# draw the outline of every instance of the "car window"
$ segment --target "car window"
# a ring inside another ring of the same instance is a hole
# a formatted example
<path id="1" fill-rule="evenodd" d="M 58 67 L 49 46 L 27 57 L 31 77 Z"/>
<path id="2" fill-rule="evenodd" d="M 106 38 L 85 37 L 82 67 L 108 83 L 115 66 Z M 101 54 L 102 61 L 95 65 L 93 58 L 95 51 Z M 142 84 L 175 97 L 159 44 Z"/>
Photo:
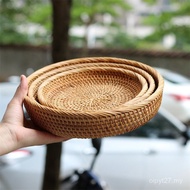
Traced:
<path id="1" fill-rule="evenodd" d="M 165 79 L 172 83 L 177 84 L 183 84 L 190 83 L 190 80 L 187 78 L 179 74 L 173 73 L 167 72 L 169 73 L 166 73 L 162 75 L 164 79 Z"/>
<path id="2" fill-rule="evenodd" d="M 170 121 L 160 114 L 158 113 L 156 116 L 143 126 L 135 130 L 124 134 L 119 136 L 127 136 L 138 137 L 155 138 L 160 138 L 175 139 L 180 137 L 181 136 L 180 131 L 176 128 L 174 124 L 170 122 Z"/>

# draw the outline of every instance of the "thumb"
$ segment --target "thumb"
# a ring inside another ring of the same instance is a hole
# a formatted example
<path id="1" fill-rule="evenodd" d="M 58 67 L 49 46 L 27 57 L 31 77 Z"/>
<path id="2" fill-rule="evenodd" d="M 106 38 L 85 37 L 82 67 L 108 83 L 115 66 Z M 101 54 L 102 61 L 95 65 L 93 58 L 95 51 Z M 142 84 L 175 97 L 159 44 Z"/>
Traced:
<path id="1" fill-rule="evenodd" d="M 23 101 L 25 96 L 27 95 L 28 87 L 28 85 L 26 77 L 27 76 L 21 75 L 20 80 L 20 84 L 17 89 L 11 101 L 11 103 L 15 103 L 22 104 Z"/>
<path id="2" fill-rule="evenodd" d="M 28 89 L 28 85 L 26 77 L 23 75 L 21 75 L 20 80 L 20 84 L 17 89 L 12 99 L 7 106 L 7 108 L 2 120 L 3 121 L 9 123 L 15 123 L 22 122 L 23 120 L 23 111 L 22 107 L 23 101 L 27 93 Z M 17 118 L 16 122 L 15 122 L 15 118 Z"/>

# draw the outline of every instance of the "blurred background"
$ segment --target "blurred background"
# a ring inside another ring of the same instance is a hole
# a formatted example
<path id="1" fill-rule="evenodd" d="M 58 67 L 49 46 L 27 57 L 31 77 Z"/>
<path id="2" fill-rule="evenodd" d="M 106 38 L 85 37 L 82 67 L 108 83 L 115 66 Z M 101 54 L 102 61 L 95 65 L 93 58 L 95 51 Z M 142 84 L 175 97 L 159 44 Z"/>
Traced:
<path id="1" fill-rule="evenodd" d="M 140 61 L 157 69 L 164 78 L 165 84 L 162 106 L 157 116 L 146 125 L 133 133 L 115 137 L 106 138 L 102 140 L 101 150 L 93 171 L 104 180 L 100 185 L 106 189 L 118 190 L 133 189 L 166 189 L 164 190 L 175 189 L 185 190 L 190 189 L 190 183 L 188 178 L 190 174 L 190 149 L 189 136 L 190 114 L 190 27 L 190 0 L 185 0 L 72 0 L 69 20 L 62 19 L 63 25 L 69 21 L 67 59 L 96 56 L 107 56 L 125 58 Z M 8 103 L 12 96 L 19 82 L 19 75 L 23 74 L 27 76 L 36 70 L 53 63 L 52 54 L 52 41 L 53 13 L 52 2 L 58 3 L 65 0 L 0 0 L 0 119 L 1 119 Z M 41 146 L 18 150 L 7 155 L 0 157 L 0 190 L 9 189 L 37 190 L 41 188 L 44 168 L 45 146 Z M 74 140 L 64 143 L 64 153 L 61 159 L 62 164 L 60 178 L 60 188 L 65 189 L 65 177 L 72 176 L 73 182 L 69 177 L 69 183 L 74 182 L 79 175 L 73 174 L 73 170 L 88 170 L 97 152 L 96 147 L 93 147 L 90 140 Z"/>
<path id="2" fill-rule="evenodd" d="M 68 58 L 82 57 L 87 56 L 107 56 L 120 57 L 138 60 L 151 65 L 168 68 L 188 76 L 190 75 L 188 71 L 189 66 L 188 62 L 190 46 L 190 26 L 189 24 L 190 20 L 189 16 L 190 2 L 186 0 L 159 0 L 155 1 L 151 0 L 111 0 L 97 1 L 73 0 L 72 4 L 71 13 L 69 35 L 69 53 Z M 21 0 L 17 1 L 5 0 L 0 0 L 0 65 L 1 69 L 0 72 L 1 80 L 5 80 L 9 75 L 20 75 L 20 73 L 28 74 L 37 69 L 43 66 L 51 63 L 50 47 L 52 36 L 52 7 L 50 1 L 46 0 Z"/>

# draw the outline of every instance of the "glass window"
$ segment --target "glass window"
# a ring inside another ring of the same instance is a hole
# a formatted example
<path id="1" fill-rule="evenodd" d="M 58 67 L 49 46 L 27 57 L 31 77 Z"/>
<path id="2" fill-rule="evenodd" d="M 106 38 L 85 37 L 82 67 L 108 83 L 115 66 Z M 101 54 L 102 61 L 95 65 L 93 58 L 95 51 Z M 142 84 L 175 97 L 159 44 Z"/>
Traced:
<path id="1" fill-rule="evenodd" d="M 181 136 L 180 131 L 176 128 L 174 124 L 172 123 L 166 118 L 159 113 L 156 116 L 143 126 L 135 130 L 124 134 L 119 136 L 125 136 L 138 137 L 155 138 L 160 138 L 175 139 L 179 138 Z"/>
<path id="2" fill-rule="evenodd" d="M 180 74 L 166 69 L 158 68 L 155 67 L 156 71 L 157 69 L 158 71 L 163 77 L 163 78 L 172 83 L 177 84 L 185 84 L 190 83 L 190 79 L 187 77 Z"/>
<path id="3" fill-rule="evenodd" d="M 190 83 L 190 80 L 188 78 L 177 73 L 168 71 L 166 72 L 161 71 L 161 74 L 164 78 L 165 79 L 172 83 L 177 84 L 183 84 Z"/>

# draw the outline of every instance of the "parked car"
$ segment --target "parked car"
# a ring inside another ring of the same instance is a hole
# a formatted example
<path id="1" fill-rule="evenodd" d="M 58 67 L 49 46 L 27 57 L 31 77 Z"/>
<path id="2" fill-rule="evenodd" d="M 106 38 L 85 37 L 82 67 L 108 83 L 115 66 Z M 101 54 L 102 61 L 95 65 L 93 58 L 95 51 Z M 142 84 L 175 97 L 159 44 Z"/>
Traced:
<path id="1" fill-rule="evenodd" d="M 167 69 L 160 68 L 156 68 L 158 72 L 162 75 L 165 80 L 164 91 L 162 103 L 162 106 L 176 117 L 185 124 L 188 125 L 190 125 L 190 79 L 180 74 L 174 72 Z"/>
<path id="2" fill-rule="evenodd" d="M 109 190 L 116 190 L 131 189 L 135 190 L 160 189 L 164 190 L 173 189 L 179 189 L 183 190 L 190 189 L 190 184 L 189 180 L 190 172 L 190 149 L 189 134 L 185 125 L 184 125 L 176 118 L 161 108 L 156 116 L 146 124 L 138 129 L 122 135 L 111 137 L 102 138 L 102 146 L 93 170 L 96 175 L 106 181 Z M 17 150 L 0 157 L 0 190 L 40 190 L 43 177 L 43 173 L 45 161 L 45 146 L 35 146 Z M 90 139 L 73 139 L 63 143 L 63 147 L 61 162 L 61 170 L 60 181 L 69 175 L 73 173 L 74 170 L 84 170 L 89 168 L 95 152 Z M 5 103 L 13 95 L 11 94 L 8 99 L 8 94 L 1 92 L 2 88 L 0 83 L 0 88 L 1 98 L 5 97 L 6 101 L 3 99 L 0 100 Z M 6 89 L 10 92 L 10 88 Z"/>

